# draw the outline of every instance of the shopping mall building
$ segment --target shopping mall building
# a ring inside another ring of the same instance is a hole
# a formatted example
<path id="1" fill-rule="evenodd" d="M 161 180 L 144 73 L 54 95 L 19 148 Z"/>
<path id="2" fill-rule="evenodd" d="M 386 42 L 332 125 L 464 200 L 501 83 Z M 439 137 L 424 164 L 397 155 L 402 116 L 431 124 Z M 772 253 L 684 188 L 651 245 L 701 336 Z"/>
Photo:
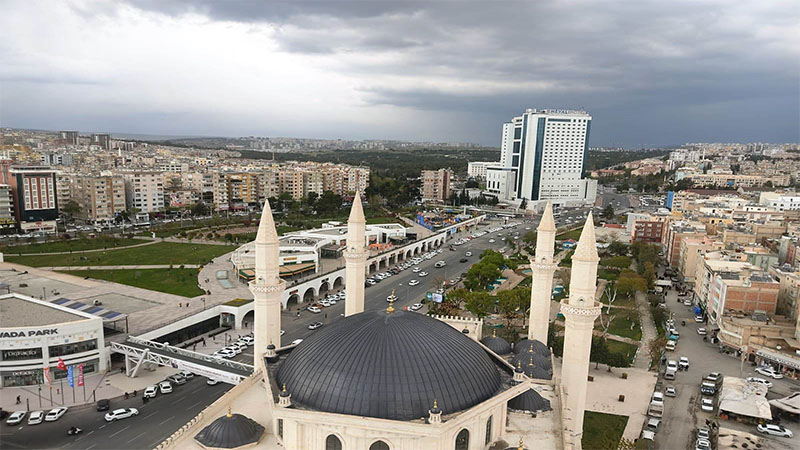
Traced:
<path id="1" fill-rule="evenodd" d="M 16 293 L 0 295 L 0 387 L 34 385 L 47 382 L 44 378 L 48 371 L 43 369 L 48 368 L 51 382 L 67 377 L 68 371 L 57 368 L 60 357 L 67 367 L 72 366 L 76 375 L 80 366 L 83 375 L 105 371 L 108 365 L 108 357 L 104 341 L 103 318 L 65 306 L 40 300 Z"/>

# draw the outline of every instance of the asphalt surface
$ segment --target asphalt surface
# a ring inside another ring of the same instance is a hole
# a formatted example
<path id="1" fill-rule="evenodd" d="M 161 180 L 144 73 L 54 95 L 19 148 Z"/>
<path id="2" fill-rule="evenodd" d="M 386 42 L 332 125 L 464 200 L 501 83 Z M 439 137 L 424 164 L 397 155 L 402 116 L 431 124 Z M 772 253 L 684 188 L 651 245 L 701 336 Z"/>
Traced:
<path id="1" fill-rule="evenodd" d="M 97 412 L 93 404 L 72 408 L 56 422 L 46 422 L 36 425 L 27 425 L 27 416 L 21 425 L 9 426 L 4 421 L 0 427 L 0 446 L 4 449 L 36 449 L 55 448 L 88 450 L 95 449 L 152 449 L 232 387 L 224 383 L 208 386 L 204 377 L 195 377 L 182 386 L 175 386 L 172 393 L 157 396 L 146 404 L 142 403 L 141 393 L 127 400 L 112 400 L 110 410 L 131 407 L 139 410 L 140 415 L 110 423 L 104 420 L 105 412 Z M 73 426 L 81 428 L 83 432 L 75 436 L 69 436 L 66 431 Z"/>
<path id="2" fill-rule="evenodd" d="M 72 408 L 57 422 L 29 426 L 26 422 L 15 426 L 0 424 L 0 442 L 3 449 L 34 449 L 57 448 L 91 450 L 96 449 L 152 449 L 207 406 L 215 401 L 232 386 L 222 383 L 208 387 L 205 377 L 195 377 L 184 385 L 175 387 L 173 393 L 159 396 L 143 405 L 140 392 L 136 398 L 112 401 L 111 408 L 135 407 L 140 415 L 111 423 L 104 422 L 104 412 L 96 412 L 94 405 Z M 490 233 L 449 250 L 448 245 L 442 246 L 442 252 L 429 260 L 423 260 L 418 266 L 429 275 L 421 277 L 410 268 L 384 280 L 374 286 L 366 288 L 365 310 L 375 310 L 387 307 L 386 299 L 394 290 L 397 297 L 394 308 L 403 308 L 422 301 L 428 291 L 436 291 L 438 282 L 457 278 L 479 259 L 480 252 L 488 248 L 498 250 L 506 246 L 502 238 L 518 232 L 521 238 L 527 231 L 535 230 L 539 216 L 534 220 L 514 221 L 518 226 Z M 345 302 L 339 302 L 317 314 L 303 310 L 297 318 L 297 308 L 304 308 L 308 304 L 292 305 L 282 314 L 283 344 L 287 344 L 296 339 L 304 339 L 316 331 L 307 329 L 309 324 L 316 321 L 328 324 L 343 317 Z M 567 220 L 576 226 L 582 225 L 589 208 L 563 209 L 556 221 L 558 226 L 568 225 Z M 492 221 L 468 232 L 457 233 L 453 240 L 502 224 L 502 221 Z M 253 352 L 251 347 L 235 357 L 237 361 L 252 363 Z M 67 436 L 67 430 L 73 426 L 82 428 L 83 432 L 76 436 Z M 446 261 L 446 266 L 439 268 L 433 267 L 437 261 Z M 414 287 L 407 284 L 413 278 L 421 282 Z M 471 257 L 464 256 L 467 251 L 474 253 Z M 458 262 L 466 257 L 468 262 Z M 426 307 L 419 312 L 426 313 Z"/>

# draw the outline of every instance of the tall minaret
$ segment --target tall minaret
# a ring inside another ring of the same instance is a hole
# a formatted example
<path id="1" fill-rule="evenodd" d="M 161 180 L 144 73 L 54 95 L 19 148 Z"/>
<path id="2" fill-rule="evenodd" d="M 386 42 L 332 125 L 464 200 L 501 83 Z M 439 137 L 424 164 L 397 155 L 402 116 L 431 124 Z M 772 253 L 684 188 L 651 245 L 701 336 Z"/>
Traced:
<path id="1" fill-rule="evenodd" d="M 347 245 L 344 255 L 346 261 L 345 278 L 346 297 L 345 302 L 345 317 L 364 312 L 366 269 L 366 263 L 368 255 L 368 250 L 366 246 L 366 221 L 358 191 L 354 198 L 348 222 Z"/>
<path id="2" fill-rule="evenodd" d="M 561 312 L 565 318 L 565 335 L 561 377 L 566 396 L 566 432 L 571 436 L 576 449 L 580 450 L 587 386 L 587 382 L 593 325 L 601 310 L 600 303 L 595 300 L 597 267 L 599 260 L 596 247 L 593 218 L 590 212 L 585 223 L 580 239 L 572 259 L 572 266 L 569 299 L 561 301 Z"/>
<path id="3" fill-rule="evenodd" d="M 255 242 L 255 279 L 249 283 L 249 288 L 254 297 L 255 320 L 254 327 L 254 364 L 257 368 L 267 346 L 271 343 L 280 349 L 281 309 L 280 297 L 285 289 L 285 282 L 279 277 L 279 242 L 272 214 L 268 201 L 265 201 Z"/>
<path id="4" fill-rule="evenodd" d="M 553 261 L 556 230 L 551 203 L 548 201 L 537 230 L 535 257 L 530 259 L 530 265 L 532 273 L 531 306 L 530 305 L 528 339 L 537 341 L 547 344 L 553 276 L 558 266 Z"/>

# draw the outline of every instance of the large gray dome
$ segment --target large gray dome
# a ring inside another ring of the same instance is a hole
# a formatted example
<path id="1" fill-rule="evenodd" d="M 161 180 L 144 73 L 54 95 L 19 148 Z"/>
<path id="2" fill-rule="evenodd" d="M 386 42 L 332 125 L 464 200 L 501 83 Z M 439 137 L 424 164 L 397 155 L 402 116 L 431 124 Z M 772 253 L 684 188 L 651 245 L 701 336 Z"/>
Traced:
<path id="1" fill-rule="evenodd" d="M 498 391 L 501 383 L 498 368 L 480 345 L 446 323 L 418 313 L 399 311 L 388 314 L 382 310 L 365 312 L 348 317 L 320 330 L 297 346 L 279 367 L 276 374 L 279 386 L 285 383 L 294 403 L 323 411 L 399 420 L 409 420 L 426 416 L 435 399 L 445 415 L 471 407 L 490 397 Z"/>
<path id="2" fill-rule="evenodd" d="M 220 417 L 199 432 L 195 437 L 196 441 L 206 448 L 213 448 L 234 449 L 245 446 L 254 445 L 259 441 L 264 432 L 264 427 L 251 419 L 239 414 L 230 414 Z"/>

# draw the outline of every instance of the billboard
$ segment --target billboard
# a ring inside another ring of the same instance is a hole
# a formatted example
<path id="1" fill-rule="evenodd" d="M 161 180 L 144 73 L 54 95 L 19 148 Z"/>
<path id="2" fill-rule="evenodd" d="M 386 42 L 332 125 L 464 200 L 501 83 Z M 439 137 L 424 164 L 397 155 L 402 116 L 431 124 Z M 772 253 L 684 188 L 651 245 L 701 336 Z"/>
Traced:
<path id="1" fill-rule="evenodd" d="M 442 294 L 436 293 L 432 293 L 431 296 L 431 301 L 438 303 L 442 303 L 443 299 L 443 298 Z"/>

